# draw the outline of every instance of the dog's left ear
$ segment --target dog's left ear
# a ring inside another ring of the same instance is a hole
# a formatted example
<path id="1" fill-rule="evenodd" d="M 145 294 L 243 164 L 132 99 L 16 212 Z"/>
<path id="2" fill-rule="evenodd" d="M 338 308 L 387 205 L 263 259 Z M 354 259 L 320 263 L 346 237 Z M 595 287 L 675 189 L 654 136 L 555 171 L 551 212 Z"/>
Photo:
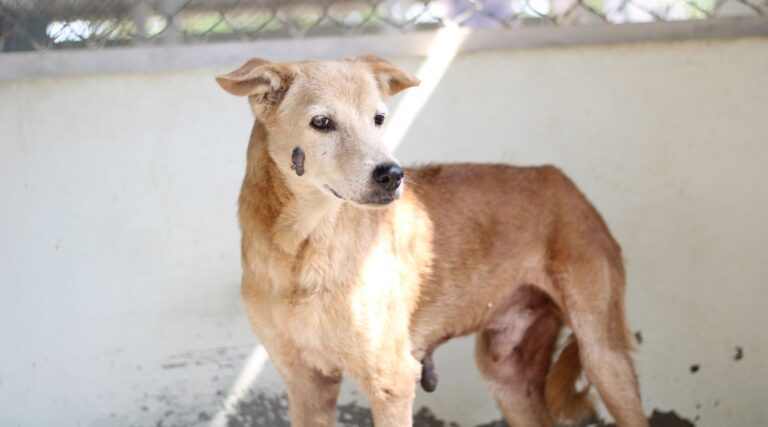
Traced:
<path id="1" fill-rule="evenodd" d="M 295 73 L 290 64 L 283 64 L 271 63 L 263 59 L 253 58 L 239 68 L 231 72 L 217 77 L 217 81 L 222 88 L 229 93 L 238 96 L 248 96 L 253 103 L 269 105 L 275 105 L 294 79 Z"/>
<path id="2" fill-rule="evenodd" d="M 386 96 L 391 96 L 403 90 L 420 84 L 420 80 L 384 59 L 373 55 L 365 55 L 348 59 L 352 61 L 365 63 L 369 67 L 377 81 L 382 92 Z"/>

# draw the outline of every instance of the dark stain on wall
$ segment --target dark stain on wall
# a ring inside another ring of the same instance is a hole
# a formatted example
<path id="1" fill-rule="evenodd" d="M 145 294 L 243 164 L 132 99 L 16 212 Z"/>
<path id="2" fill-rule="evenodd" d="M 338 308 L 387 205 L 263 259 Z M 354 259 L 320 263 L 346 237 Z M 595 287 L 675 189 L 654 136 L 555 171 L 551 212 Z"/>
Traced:
<path id="1" fill-rule="evenodd" d="M 689 369 L 691 374 L 693 374 L 697 373 L 700 369 L 700 365 L 696 364 L 692 364 Z"/>
<path id="2" fill-rule="evenodd" d="M 735 349 L 734 360 L 737 361 L 737 362 L 742 360 L 744 355 L 743 350 L 744 349 L 740 346 L 736 346 Z"/>
<path id="3" fill-rule="evenodd" d="M 634 336 L 636 340 L 636 341 L 640 346 L 643 342 L 643 336 L 641 330 L 639 330 L 635 332 Z"/>

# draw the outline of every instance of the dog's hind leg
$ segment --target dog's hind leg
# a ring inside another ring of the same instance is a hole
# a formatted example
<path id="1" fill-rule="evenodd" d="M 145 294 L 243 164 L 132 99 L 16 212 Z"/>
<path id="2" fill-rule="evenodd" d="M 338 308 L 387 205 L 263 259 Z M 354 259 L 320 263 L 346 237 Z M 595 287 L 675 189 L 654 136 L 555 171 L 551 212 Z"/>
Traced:
<path id="1" fill-rule="evenodd" d="M 512 318 L 517 324 L 501 325 L 486 329 L 478 335 L 475 354 L 479 369 L 488 384 L 505 419 L 513 427 L 546 427 L 554 424 L 545 402 L 544 389 L 556 342 L 562 323 L 550 304 L 531 313 L 527 308 L 523 310 L 529 313 L 519 312 L 520 316 L 535 316 L 531 319 Z M 512 329 L 525 327 L 522 337 Z"/>
<path id="2" fill-rule="evenodd" d="M 620 259 L 610 263 L 608 257 L 581 258 L 580 262 L 570 262 L 554 277 L 562 294 L 562 301 L 565 317 L 573 329 L 578 345 L 580 359 L 589 380 L 597 389 L 602 399 L 619 427 L 647 427 L 648 423 L 643 413 L 638 381 L 630 354 L 632 347 L 631 336 L 627 327 L 624 311 L 624 274 Z"/>

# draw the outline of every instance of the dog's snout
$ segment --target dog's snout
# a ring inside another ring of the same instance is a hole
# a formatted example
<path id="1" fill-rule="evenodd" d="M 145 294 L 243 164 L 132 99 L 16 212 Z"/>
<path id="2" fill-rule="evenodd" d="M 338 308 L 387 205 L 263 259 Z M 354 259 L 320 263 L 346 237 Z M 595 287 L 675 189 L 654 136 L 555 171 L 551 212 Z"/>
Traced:
<path id="1" fill-rule="evenodd" d="M 376 166 L 373 171 L 373 179 L 379 187 L 386 191 L 393 191 L 397 189 L 401 183 L 404 175 L 402 168 L 398 164 L 389 162 L 391 163 L 383 163 Z"/>

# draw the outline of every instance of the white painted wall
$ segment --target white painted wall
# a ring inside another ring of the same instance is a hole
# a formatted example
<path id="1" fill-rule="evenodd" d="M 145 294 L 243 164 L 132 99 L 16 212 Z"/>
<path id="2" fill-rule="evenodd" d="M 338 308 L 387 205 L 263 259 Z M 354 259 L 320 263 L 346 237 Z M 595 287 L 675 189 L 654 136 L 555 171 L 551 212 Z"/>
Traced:
<path id="1" fill-rule="evenodd" d="M 235 205 L 251 118 L 244 102 L 222 93 L 211 78 L 223 69 L 69 78 L 0 81 L 0 426 L 38 426 L 209 425 L 248 359 L 259 361 L 238 297 L 239 247 Z M 761 170 L 768 156 L 768 38 L 740 40 L 516 50 L 463 55 L 455 58 L 396 149 L 402 162 L 473 161 L 557 164 L 572 176 L 600 209 L 625 250 L 629 274 L 628 310 L 632 324 L 645 338 L 637 355 L 646 409 L 672 410 L 702 426 L 768 426 L 768 366 L 768 334 L 762 329 L 768 322 L 768 190 Z M 441 380 L 437 393 L 418 398 L 441 418 L 469 427 L 498 417 L 472 364 L 470 338 L 443 347 L 436 356 Z M 255 389 L 277 394 L 282 386 L 269 363 L 255 380 Z M 417 72 L 422 60 L 394 58 L 400 65 Z M 347 387 L 341 403 L 361 398 Z M 743 360 L 734 361 L 736 346 L 743 347 Z"/>

